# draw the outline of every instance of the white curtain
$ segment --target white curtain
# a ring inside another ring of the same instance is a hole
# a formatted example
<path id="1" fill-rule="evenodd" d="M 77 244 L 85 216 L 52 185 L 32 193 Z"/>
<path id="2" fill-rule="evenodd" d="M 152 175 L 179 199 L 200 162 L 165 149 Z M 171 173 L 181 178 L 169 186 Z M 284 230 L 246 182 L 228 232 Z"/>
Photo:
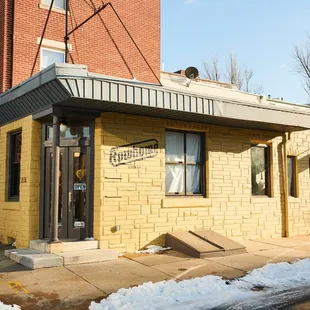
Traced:
<path id="1" fill-rule="evenodd" d="M 166 193 L 185 193 L 185 168 L 183 164 L 176 164 L 179 163 L 184 163 L 184 133 L 172 132 L 166 131 Z M 186 158 L 187 162 L 193 165 L 187 165 L 186 176 L 186 192 L 199 193 L 201 192 L 200 185 L 201 167 L 193 164 L 200 163 L 201 153 L 201 136 L 197 134 L 186 134 L 186 150 L 187 156 Z M 169 162 L 177 163 L 175 164 L 169 164 Z"/>
<path id="2" fill-rule="evenodd" d="M 196 193 L 201 193 L 200 184 L 201 167 L 196 165 L 187 165 L 186 178 L 186 187 L 187 192 Z"/>
<path id="3" fill-rule="evenodd" d="M 172 165 L 166 164 L 166 193 L 183 193 L 185 192 L 184 175 L 184 165 Z"/>
<path id="4" fill-rule="evenodd" d="M 287 173 L 288 177 L 287 175 L 288 187 L 288 195 L 292 196 L 293 193 L 292 188 L 293 172 L 293 159 L 289 157 L 287 159 Z"/>
<path id="5" fill-rule="evenodd" d="M 187 162 L 194 163 L 198 163 L 200 162 L 201 152 L 201 136 L 197 134 L 186 134 L 186 148 L 187 158 L 186 156 Z"/>
<path id="6" fill-rule="evenodd" d="M 184 162 L 184 135 L 183 133 L 173 132 L 166 132 L 166 162 Z"/>

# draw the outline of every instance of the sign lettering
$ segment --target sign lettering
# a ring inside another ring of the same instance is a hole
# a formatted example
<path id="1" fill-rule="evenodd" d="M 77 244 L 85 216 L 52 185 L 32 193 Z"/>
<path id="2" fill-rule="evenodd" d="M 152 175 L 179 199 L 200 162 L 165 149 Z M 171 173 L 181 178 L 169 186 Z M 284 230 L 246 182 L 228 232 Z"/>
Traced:
<path id="1" fill-rule="evenodd" d="M 122 165 L 126 165 L 133 162 L 140 161 L 157 156 L 158 152 L 159 144 L 156 139 L 151 139 L 149 140 L 142 141 L 135 143 L 129 144 L 117 147 L 113 147 L 110 151 L 110 164 L 115 167 Z"/>

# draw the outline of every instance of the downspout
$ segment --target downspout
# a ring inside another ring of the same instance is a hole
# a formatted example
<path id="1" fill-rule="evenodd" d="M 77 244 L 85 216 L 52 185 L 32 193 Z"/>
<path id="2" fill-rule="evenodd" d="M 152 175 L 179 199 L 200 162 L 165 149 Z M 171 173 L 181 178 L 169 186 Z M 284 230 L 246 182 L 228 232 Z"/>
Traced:
<path id="1" fill-rule="evenodd" d="M 283 179 L 284 199 L 284 215 L 283 213 L 284 219 L 284 228 L 283 237 L 289 237 L 289 223 L 288 204 L 288 191 L 287 172 L 287 133 L 286 133 L 282 136 L 283 156 Z"/>
<path id="2" fill-rule="evenodd" d="M 12 29 L 11 46 L 11 60 L 10 77 L 10 88 L 12 88 L 14 84 L 13 73 L 14 75 L 14 49 L 15 27 L 15 0 L 12 0 Z"/>

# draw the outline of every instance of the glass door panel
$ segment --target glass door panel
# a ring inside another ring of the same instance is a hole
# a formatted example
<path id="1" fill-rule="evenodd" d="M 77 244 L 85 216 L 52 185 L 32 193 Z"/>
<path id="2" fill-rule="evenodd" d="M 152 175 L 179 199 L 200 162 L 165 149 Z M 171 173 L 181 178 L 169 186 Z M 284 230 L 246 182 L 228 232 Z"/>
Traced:
<path id="1" fill-rule="evenodd" d="M 69 230 L 69 238 L 82 238 L 85 234 L 87 214 L 88 194 L 87 196 L 88 186 L 88 182 L 87 151 L 88 147 L 71 147 L 69 154 L 69 165 L 70 169 L 69 176 L 69 210 L 68 214 L 69 218 L 68 224 Z"/>
<path id="2" fill-rule="evenodd" d="M 66 148 L 61 148 L 60 151 L 59 176 L 59 190 L 58 221 L 58 232 L 59 238 L 67 238 L 67 207 L 66 209 L 67 201 L 67 189 L 68 175 L 67 170 L 68 164 L 66 164 L 68 161 L 68 156 Z M 46 167 L 45 182 L 45 214 L 47 215 L 44 219 L 44 236 L 50 236 L 51 227 L 52 205 L 52 183 L 53 161 L 53 157 L 52 148 L 47 148 L 46 151 L 45 163 Z"/>

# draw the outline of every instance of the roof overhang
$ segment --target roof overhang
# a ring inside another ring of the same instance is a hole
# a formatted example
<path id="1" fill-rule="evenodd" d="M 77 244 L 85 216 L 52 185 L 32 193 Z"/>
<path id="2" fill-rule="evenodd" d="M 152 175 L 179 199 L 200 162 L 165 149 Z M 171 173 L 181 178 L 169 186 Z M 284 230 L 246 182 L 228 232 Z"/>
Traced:
<path id="1" fill-rule="evenodd" d="M 236 127 L 282 132 L 288 132 L 310 129 L 310 109 L 299 109 L 295 107 L 283 106 L 283 107 L 245 102 L 230 101 L 226 99 L 208 97 L 208 94 L 202 94 L 180 91 L 161 86 L 89 73 L 86 66 L 80 65 L 58 64 L 49 67 L 15 87 L 0 95 L 0 126 L 28 115 L 33 115 L 38 118 L 48 113 L 52 113 L 55 107 L 72 108 L 88 111 L 125 113 L 164 118 Z"/>

